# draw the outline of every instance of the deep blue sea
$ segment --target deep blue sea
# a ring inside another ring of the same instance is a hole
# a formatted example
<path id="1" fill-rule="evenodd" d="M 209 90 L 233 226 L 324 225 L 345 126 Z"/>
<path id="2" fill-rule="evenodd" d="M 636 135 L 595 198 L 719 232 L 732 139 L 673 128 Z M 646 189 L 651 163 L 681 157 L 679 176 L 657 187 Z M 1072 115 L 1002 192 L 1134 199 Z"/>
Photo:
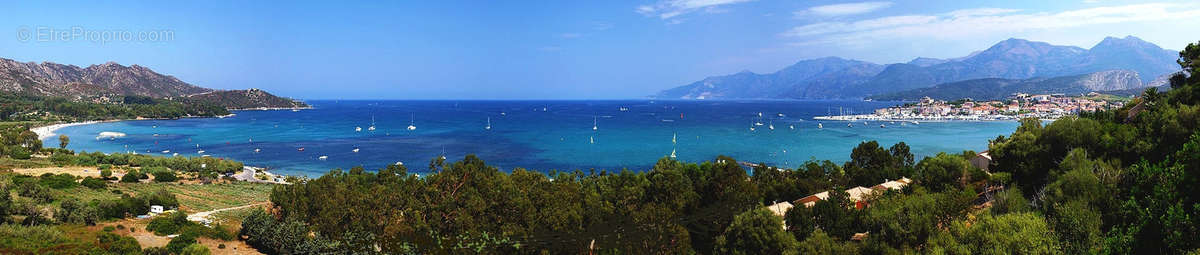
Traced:
<path id="1" fill-rule="evenodd" d="M 316 108 L 305 110 L 237 111 L 235 117 L 124 121 L 67 127 L 54 132 L 72 137 L 69 148 L 79 151 L 130 152 L 198 157 L 200 150 L 213 157 L 230 158 L 285 174 L 317 176 L 331 169 L 361 166 L 374 170 L 396 162 L 407 164 L 413 173 L 425 172 L 430 159 L 444 155 L 452 162 L 472 153 L 505 171 L 518 167 L 542 171 L 557 170 L 620 169 L 645 170 L 674 149 L 679 160 L 699 162 L 724 154 L 743 161 L 762 162 L 792 168 L 810 159 L 846 161 L 853 147 L 862 141 L 877 140 L 886 147 L 903 140 L 919 158 L 943 152 L 985 151 L 988 139 L 1013 132 L 1018 122 L 923 122 L 918 125 L 884 122 L 857 123 L 848 128 L 845 122 L 816 121 L 811 118 L 841 111 L 861 113 L 899 103 L 895 102 L 837 101 L 695 101 L 621 100 L 617 101 L 309 101 Z M 122 139 L 95 138 L 103 131 L 127 133 Z M 45 144 L 57 144 L 56 138 L 49 138 Z M 765 124 L 750 131 L 756 121 Z M 376 130 L 368 131 L 373 119 Z"/>

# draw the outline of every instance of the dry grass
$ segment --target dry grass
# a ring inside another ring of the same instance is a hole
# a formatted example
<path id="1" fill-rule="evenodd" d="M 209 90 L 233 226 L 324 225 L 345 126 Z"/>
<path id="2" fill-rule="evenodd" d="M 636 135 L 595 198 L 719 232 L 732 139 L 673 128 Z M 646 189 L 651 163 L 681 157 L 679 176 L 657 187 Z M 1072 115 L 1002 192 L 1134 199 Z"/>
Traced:
<path id="1" fill-rule="evenodd" d="M 81 177 L 100 177 L 100 172 L 97 167 L 75 166 L 66 166 L 64 167 L 52 167 L 30 168 L 26 168 L 12 169 L 13 174 L 14 173 L 35 176 L 39 176 L 46 173 L 55 174 L 60 174 L 65 173 Z"/>

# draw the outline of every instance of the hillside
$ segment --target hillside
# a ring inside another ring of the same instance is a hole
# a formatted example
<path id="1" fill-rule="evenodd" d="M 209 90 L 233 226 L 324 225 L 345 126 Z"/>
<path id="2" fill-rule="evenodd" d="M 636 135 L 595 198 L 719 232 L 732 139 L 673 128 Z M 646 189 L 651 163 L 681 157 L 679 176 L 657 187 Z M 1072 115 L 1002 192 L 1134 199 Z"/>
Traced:
<path id="1" fill-rule="evenodd" d="M 281 108 L 304 107 L 302 102 L 275 96 L 257 89 L 234 91 L 219 91 L 190 84 L 170 75 L 161 74 L 143 66 L 136 65 L 126 66 L 111 62 L 99 65 L 92 65 L 85 68 L 48 62 L 38 63 L 29 62 L 25 63 L 9 59 L 0 58 L 0 91 L 22 95 L 80 99 L 94 97 L 114 97 L 123 95 L 142 96 L 158 98 L 189 97 L 200 94 L 201 101 L 232 109 L 266 107 L 276 107 Z"/>
<path id="2" fill-rule="evenodd" d="M 859 98 L 929 87 L 940 84 L 991 78 L 1018 80 L 1033 79 L 1040 77 L 1059 77 L 1080 75 L 1112 70 L 1128 70 L 1137 74 L 1142 84 L 1151 83 L 1155 78 L 1180 70 L 1176 63 L 1177 53 L 1132 36 L 1122 38 L 1108 37 L 1090 49 L 1017 39 L 1004 40 L 986 49 L 964 57 L 951 59 L 917 58 L 909 62 L 884 65 L 831 57 L 801 61 L 775 73 L 761 74 L 746 72 L 730 75 L 709 77 L 697 82 L 663 91 L 652 97 L 658 98 L 691 99 L 734 98 L 786 98 L 809 99 L 834 98 Z M 786 73 L 807 74 L 790 76 Z"/>
<path id="3" fill-rule="evenodd" d="M 296 100 L 276 96 L 259 89 L 252 88 L 245 90 L 238 90 L 216 91 L 208 92 L 186 96 L 185 99 L 192 102 L 218 104 L 230 109 L 278 108 L 303 108 L 310 107 L 306 104 Z"/>
<path id="4" fill-rule="evenodd" d="M 1019 79 L 985 78 L 940 84 L 930 87 L 890 93 L 867 98 L 878 100 L 918 100 L 924 97 L 950 101 L 965 98 L 969 98 L 977 100 L 994 100 L 1003 99 L 1015 93 L 1044 94 L 1060 93 L 1070 95 L 1081 95 L 1089 92 L 1143 89 L 1145 86 L 1136 72 L 1127 70 L 1113 70 L 1087 74 L 1045 78 Z"/>

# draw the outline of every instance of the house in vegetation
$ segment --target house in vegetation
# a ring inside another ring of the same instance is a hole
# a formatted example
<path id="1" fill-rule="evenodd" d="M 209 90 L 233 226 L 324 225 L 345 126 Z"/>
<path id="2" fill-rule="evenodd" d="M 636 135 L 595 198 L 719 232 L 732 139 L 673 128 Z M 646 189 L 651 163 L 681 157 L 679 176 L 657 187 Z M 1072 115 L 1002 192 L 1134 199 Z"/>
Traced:
<path id="1" fill-rule="evenodd" d="M 795 206 L 790 202 L 784 201 L 785 202 L 781 202 L 773 204 L 767 207 L 772 213 L 778 216 L 783 217 L 787 211 L 788 210 Z"/>
<path id="2" fill-rule="evenodd" d="M 893 180 L 882 183 L 871 187 L 871 189 L 885 192 L 888 190 L 901 190 L 908 185 L 907 178 L 904 178 L 900 180 Z"/>
<path id="3" fill-rule="evenodd" d="M 891 180 L 868 188 L 860 186 L 845 190 L 850 200 L 855 203 L 855 208 L 862 209 L 867 205 L 866 201 L 870 195 L 884 192 L 889 189 L 892 190 L 901 190 L 913 181 L 905 177 L 898 180 Z M 791 204 L 798 205 L 803 205 L 806 207 L 813 207 L 817 201 L 829 199 L 829 190 L 811 195 L 796 200 Z"/>
<path id="4" fill-rule="evenodd" d="M 985 171 L 986 172 L 990 172 L 988 167 L 992 159 L 988 150 L 983 152 L 979 153 L 974 157 L 969 160 L 970 164 L 976 167 Z"/>
<path id="5" fill-rule="evenodd" d="M 164 207 L 160 205 L 151 205 L 150 208 L 150 213 L 153 214 L 160 214 L 164 212 Z"/>
<path id="6" fill-rule="evenodd" d="M 847 190 L 844 192 L 848 193 L 848 198 L 853 202 L 856 209 L 864 209 L 867 205 L 866 199 L 871 195 L 874 194 L 875 190 L 859 186 Z"/>
<path id="7" fill-rule="evenodd" d="M 796 200 L 794 204 L 800 204 L 806 207 L 810 207 L 814 206 L 817 201 L 824 200 L 828 198 L 830 192 L 826 191 L 818 193 Z"/>

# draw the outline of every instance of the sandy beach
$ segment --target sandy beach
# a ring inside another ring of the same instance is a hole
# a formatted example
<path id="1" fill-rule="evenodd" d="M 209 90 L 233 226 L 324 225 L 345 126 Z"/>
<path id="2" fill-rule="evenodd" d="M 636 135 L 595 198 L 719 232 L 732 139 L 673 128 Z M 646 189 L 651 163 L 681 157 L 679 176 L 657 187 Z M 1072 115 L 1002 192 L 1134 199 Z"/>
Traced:
<path id="1" fill-rule="evenodd" d="M 31 131 L 35 132 L 38 136 L 38 140 L 44 140 L 48 138 L 54 137 L 56 135 L 54 132 L 59 129 L 72 126 L 93 124 L 98 123 L 107 122 L 109 121 L 87 121 L 83 122 L 63 123 L 31 128 Z"/>

